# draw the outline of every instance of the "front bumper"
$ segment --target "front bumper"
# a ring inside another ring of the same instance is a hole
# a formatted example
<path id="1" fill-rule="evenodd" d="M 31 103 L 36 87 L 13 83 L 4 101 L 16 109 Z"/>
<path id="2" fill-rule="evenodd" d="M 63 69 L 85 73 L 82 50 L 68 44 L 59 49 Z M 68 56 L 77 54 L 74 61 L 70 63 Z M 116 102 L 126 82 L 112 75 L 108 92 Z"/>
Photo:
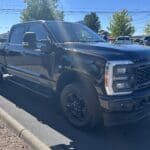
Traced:
<path id="1" fill-rule="evenodd" d="M 104 121 L 104 125 L 109 127 L 111 126 L 120 125 L 127 124 L 131 123 L 136 122 L 144 118 L 150 114 L 150 103 L 149 105 L 140 110 L 131 112 L 115 112 L 111 113 L 105 112 L 103 114 Z"/>
<path id="2" fill-rule="evenodd" d="M 150 88 L 149 88 L 139 91 L 133 93 L 135 94 L 120 96 L 99 96 L 101 108 L 103 109 L 103 113 L 104 125 L 107 126 L 111 126 L 125 124 L 135 122 L 145 117 L 149 114 L 150 114 Z"/>

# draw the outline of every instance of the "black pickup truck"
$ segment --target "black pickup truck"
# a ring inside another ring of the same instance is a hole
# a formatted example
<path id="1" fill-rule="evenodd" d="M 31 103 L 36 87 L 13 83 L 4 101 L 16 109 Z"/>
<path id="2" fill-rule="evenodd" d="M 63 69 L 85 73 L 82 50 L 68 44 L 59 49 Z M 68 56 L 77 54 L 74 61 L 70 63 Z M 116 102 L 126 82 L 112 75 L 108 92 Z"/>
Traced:
<path id="1" fill-rule="evenodd" d="M 107 126 L 124 124 L 137 121 L 147 116 L 150 112 L 150 48 L 133 45 L 124 46 L 126 45 L 111 45 L 107 43 L 97 34 L 82 24 L 56 21 L 33 21 L 14 25 L 10 31 L 7 43 L 0 46 L 0 76 L 2 81 L 4 73 L 10 75 L 9 80 L 19 85 L 27 88 L 37 93 L 48 96 L 55 92 L 59 97 L 58 99 L 64 115 L 74 126 L 83 128 L 84 127 L 93 127 L 100 122 Z"/>

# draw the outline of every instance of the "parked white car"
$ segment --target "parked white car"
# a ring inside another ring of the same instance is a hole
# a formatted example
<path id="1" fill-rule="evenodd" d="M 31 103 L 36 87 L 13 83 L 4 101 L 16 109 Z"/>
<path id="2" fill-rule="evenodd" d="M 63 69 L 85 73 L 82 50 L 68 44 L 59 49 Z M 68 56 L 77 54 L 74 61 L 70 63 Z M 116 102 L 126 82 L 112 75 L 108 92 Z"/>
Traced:
<path id="1" fill-rule="evenodd" d="M 121 36 L 117 38 L 115 42 L 115 44 L 127 45 L 131 45 L 132 43 L 132 39 L 131 41 L 130 37 L 126 36 Z"/>

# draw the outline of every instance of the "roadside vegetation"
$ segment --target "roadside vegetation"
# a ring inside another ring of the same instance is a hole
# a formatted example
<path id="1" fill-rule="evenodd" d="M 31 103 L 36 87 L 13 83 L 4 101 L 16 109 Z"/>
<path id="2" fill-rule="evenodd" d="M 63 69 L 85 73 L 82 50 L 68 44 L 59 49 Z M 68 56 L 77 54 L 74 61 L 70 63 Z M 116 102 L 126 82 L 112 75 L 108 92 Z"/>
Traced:
<path id="1" fill-rule="evenodd" d="M 110 24 L 108 28 L 109 31 L 112 37 L 125 36 L 129 36 L 133 35 L 133 34 L 135 31 L 135 29 L 133 25 L 132 24 L 132 17 L 130 16 L 129 15 L 127 10 L 122 10 L 124 11 L 114 13 L 111 20 L 110 19 Z"/>
<path id="2" fill-rule="evenodd" d="M 64 19 L 64 15 L 63 11 L 58 10 L 58 0 L 26 0 L 27 6 L 27 7 L 22 13 L 21 15 L 21 19 L 24 23 L 24 21 L 39 20 L 62 20 Z"/>
<path id="3" fill-rule="evenodd" d="M 135 28 L 133 24 L 133 20 L 128 11 L 129 10 L 120 10 L 122 11 L 115 12 L 112 16 L 110 22 L 110 23 L 107 28 L 108 30 L 106 31 L 102 29 L 101 24 L 102 21 L 100 19 L 97 13 L 95 12 L 90 12 L 83 17 L 83 20 L 82 20 L 78 22 L 86 25 L 94 31 L 100 34 L 103 32 L 104 33 L 108 33 L 106 34 L 112 37 L 112 38 L 116 38 L 120 36 L 132 36 L 135 32 Z M 61 10 L 59 8 L 59 0 L 25 0 L 27 6 L 26 9 L 23 10 L 20 17 L 22 22 L 28 21 L 39 20 L 59 20 L 63 21 L 65 17 L 65 13 Z M 146 35 L 150 35 L 150 23 L 147 23 L 143 31 L 145 34 Z"/>
<path id="4" fill-rule="evenodd" d="M 98 33 L 99 29 L 100 31 L 101 26 L 99 18 L 95 12 L 91 12 L 90 14 L 85 15 L 83 23 L 85 24 L 94 31 Z"/>
<path id="5" fill-rule="evenodd" d="M 150 35 L 150 22 L 146 24 L 144 31 L 146 35 Z"/>

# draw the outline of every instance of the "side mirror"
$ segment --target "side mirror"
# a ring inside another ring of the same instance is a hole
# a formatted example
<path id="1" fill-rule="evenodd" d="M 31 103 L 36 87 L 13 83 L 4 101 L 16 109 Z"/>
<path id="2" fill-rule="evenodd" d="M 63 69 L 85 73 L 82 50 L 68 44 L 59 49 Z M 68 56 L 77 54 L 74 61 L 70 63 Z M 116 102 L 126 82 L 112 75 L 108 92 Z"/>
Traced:
<path id="1" fill-rule="evenodd" d="M 27 48 L 33 49 L 36 48 L 37 44 L 36 46 L 37 39 L 36 41 L 36 34 L 33 32 L 27 32 L 24 34 L 23 41 L 23 46 Z"/>

